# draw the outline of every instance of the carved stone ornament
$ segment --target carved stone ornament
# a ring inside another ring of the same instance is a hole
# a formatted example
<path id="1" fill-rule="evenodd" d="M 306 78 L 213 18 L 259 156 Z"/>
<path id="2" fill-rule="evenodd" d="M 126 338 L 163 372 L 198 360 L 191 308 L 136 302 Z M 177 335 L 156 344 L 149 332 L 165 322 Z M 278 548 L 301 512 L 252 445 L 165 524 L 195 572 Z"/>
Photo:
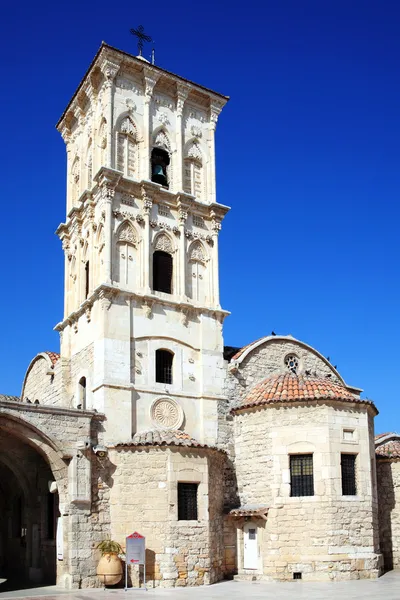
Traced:
<path id="1" fill-rule="evenodd" d="M 120 227 L 118 231 L 118 242 L 124 243 L 128 243 L 136 246 L 137 240 L 133 226 L 129 222 L 125 221 Z"/>
<path id="2" fill-rule="evenodd" d="M 115 189 L 107 185 L 103 185 L 102 190 L 102 198 L 105 200 L 112 200 L 114 197 L 115 193 Z"/>
<path id="3" fill-rule="evenodd" d="M 101 304 L 103 311 L 108 311 L 112 303 L 111 296 L 112 295 L 107 293 L 103 290 L 101 290 L 99 294 L 99 296 Z"/>
<path id="4" fill-rule="evenodd" d="M 192 136 L 198 139 L 200 139 L 202 136 L 202 131 L 200 127 L 192 124 L 191 131 Z"/>
<path id="5" fill-rule="evenodd" d="M 171 148 L 169 140 L 166 134 L 163 130 L 160 130 L 155 137 L 154 142 L 154 146 L 163 149 L 169 153 L 171 152 Z"/>
<path id="6" fill-rule="evenodd" d="M 150 319 L 152 318 L 153 302 L 154 301 L 146 300 L 143 303 L 143 308 L 145 317 Z"/>
<path id="7" fill-rule="evenodd" d="M 166 398 L 162 397 L 155 400 L 151 405 L 150 412 L 151 419 L 155 426 L 161 429 L 169 429 L 174 430 L 179 429 L 182 425 L 184 417 L 183 409 L 181 407 L 176 401 L 171 398 Z"/>
<path id="8" fill-rule="evenodd" d="M 165 126 L 170 124 L 170 121 L 168 116 L 167 113 L 159 111 L 157 111 L 156 116 L 157 119 Z"/>
<path id="9" fill-rule="evenodd" d="M 131 119 L 127 116 L 122 122 L 120 128 L 121 133 L 127 134 L 136 140 L 136 136 L 137 134 L 135 126 Z"/>
<path id="10" fill-rule="evenodd" d="M 204 250 L 202 244 L 198 241 L 192 244 L 190 251 L 189 260 L 192 262 L 199 262 L 204 263 L 206 262 L 206 258 L 204 252 Z"/>
<path id="11" fill-rule="evenodd" d="M 199 146 L 195 141 L 194 143 L 192 143 L 188 149 L 187 154 L 187 158 L 193 160 L 195 160 L 201 163 L 202 161 L 202 154 L 201 150 Z"/>
<path id="12" fill-rule="evenodd" d="M 135 112 L 137 108 L 135 103 L 131 98 L 127 98 L 125 101 L 125 103 L 129 112 Z"/>
<path id="13" fill-rule="evenodd" d="M 86 306 L 85 313 L 88 324 L 91 320 L 91 308 L 93 307 L 89 306 L 87 308 Z"/>
<path id="14" fill-rule="evenodd" d="M 174 250 L 172 242 L 169 236 L 163 233 L 157 236 L 154 246 L 154 250 L 158 250 L 166 252 L 170 254 L 172 254 Z"/>

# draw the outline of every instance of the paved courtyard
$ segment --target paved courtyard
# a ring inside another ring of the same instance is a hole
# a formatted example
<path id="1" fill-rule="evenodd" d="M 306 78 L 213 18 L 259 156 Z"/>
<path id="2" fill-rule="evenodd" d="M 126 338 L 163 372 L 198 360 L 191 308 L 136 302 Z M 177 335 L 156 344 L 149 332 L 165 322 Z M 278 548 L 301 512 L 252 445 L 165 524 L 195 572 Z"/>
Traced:
<path id="1" fill-rule="evenodd" d="M 223 598 L 235 599 L 274 600 L 377 600 L 400 600 L 400 570 L 385 575 L 378 580 L 372 581 L 367 580 L 331 583 L 305 583 L 301 582 L 279 583 L 253 583 L 228 581 L 211 586 L 205 586 L 193 588 L 158 589 L 145 591 L 141 590 L 105 590 L 100 589 L 90 590 L 78 590 L 72 593 L 61 591 L 54 587 L 40 588 L 5 592 L 1 593 L 1 579 L 0 583 L 0 598 L 30 598 L 50 600 L 125 600 L 141 598 L 148 600 L 217 600 Z"/>

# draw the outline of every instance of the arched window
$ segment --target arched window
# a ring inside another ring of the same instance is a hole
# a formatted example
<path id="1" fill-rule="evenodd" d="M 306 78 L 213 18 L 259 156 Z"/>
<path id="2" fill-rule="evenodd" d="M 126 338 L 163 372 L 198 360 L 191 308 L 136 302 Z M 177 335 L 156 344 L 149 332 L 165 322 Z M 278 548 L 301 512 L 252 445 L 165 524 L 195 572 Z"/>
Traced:
<path id="1" fill-rule="evenodd" d="M 172 384 L 172 376 L 173 360 L 174 354 L 168 350 L 160 349 L 156 351 L 156 382 L 168 384 Z"/>
<path id="2" fill-rule="evenodd" d="M 99 167 L 106 166 L 106 159 L 107 137 L 107 122 L 105 118 L 103 118 L 100 124 L 99 131 L 99 140 L 98 144 L 100 152 L 99 153 Z"/>
<path id="3" fill-rule="evenodd" d="M 164 150 L 157 148 L 153 148 L 151 156 L 151 179 L 152 181 L 160 184 L 165 187 L 169 188 L 168 173 L 168 166 L 170 162 L 170 158 L 168 153 Z"/>
<path id="4" fill-rule="evenodd" d="M 90 268 L 89 261 L 86 261 L 85 266 L 85 299 L 87 299 L 89 295 L 90 287 Z"/>
<path id="5" fill-rule="evenodd" d="M 81 377 L 79 381 L 78 387 L 79 391 L 77 408 L 84 409 L 86 409 L 86 379 L 85 377 Z"/>
<path id="6" fill-rule="evenodd" d="M 173 245 L 170 237 L 166 233 L 162 233 L 155 239 L 153 258 L 153 291 L 161 291 L 170 294 L 172 293 L 173 267 L 173 259 L 172 255 L 173 251 Z"/>
<path id="7" fill-rule="evenodd" d="M 157 250 L 153 254 L 153 290 L 164 292 L 170 294 L 172 293 L 172 284 L 173 262 L 172 256 L 166 252 Z"/>
<path id="8" fill-rule="evenodd" d="M 87 189 L 90 190 L 92 186 L 92 180 L 93 158 L 92 145 L 92 141 L 90 138 L 87 151 L 86 163 L 87 175 Z"/>
<path id="9" fill-rule="evenodd" d="M 79 157 L 76 157 L 73 163 L 71 171 L 71 190 L 72 202 L 75 202 L 79 196 L 80 192 L 80 166 Z"/>
<path id="10" fill-rule="evenodd" d="M 151 155 L 151 180 L 162 185 L 163 186 L 169 188 L 171 179 L 170 166 L 171 146 L 167 135 L 164 130 L 159 130 L 154 139 L 152 152 Z"/>
<path id="11" fill-rule="evenodd" d="M 184 191 L 198 198 L 202 198 L 204 185 L 203 180 L 202 153 L 200 147 L 197 142 L 193 142 L 187 150 L 184 163 Z"/>
<path id="12" fill-rule="evenodd" d="M 135 253 L 137 242 L 136 234 L 133 226 L 129 221 L 125 221 L 121 225 L 117 233 L 117 250 L 118 262 L 117 279 L 122 285 L 131 286 L 135 283 Z"/>
<path id="13" fill-rule="evenodd" d="M 191 246 L 189 250 L 189 267 L 187 273 L 187 295 L 194 300 L 203 304 L 207 301 L 207 296 L 208 282 L 206 278 L 206 257 L 204 247 L 200 241 L 195 241 Z"/>
<path id="14" fill-rule="evenodd" d="M 138 162 L 137 157 L 137 132 L 134 124 L 130 117 L 126 117 L 122 120 L 117 137 L 117 170 L 121 171 L 123 174 L 129 177 L 135 177 L 137 174 L 137 166 Z"/>

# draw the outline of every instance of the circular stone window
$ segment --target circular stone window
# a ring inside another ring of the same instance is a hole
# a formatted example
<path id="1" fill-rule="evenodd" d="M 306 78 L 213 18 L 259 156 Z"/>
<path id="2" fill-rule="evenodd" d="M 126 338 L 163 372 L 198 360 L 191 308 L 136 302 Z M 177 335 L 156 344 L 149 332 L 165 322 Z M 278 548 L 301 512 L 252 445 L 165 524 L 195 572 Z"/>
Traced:
<path id="1" fill-rule="evenodd" d="M 290 354 L 285 357 L 285 362 L 284 360 L 287 369 L 292 373 L 296 374 L 298 373 L 299 365 L 299 358 L 294 354 Z"/>
<path id="2" fill-rule="evenodd" d="M 150 415 L 153 423 L 160 429 L 179 429 L 183 422 L 184 414 L 182 409 L 176 401 L 170 398 L 158 398 L 152 404 L 150 410 Z"/>

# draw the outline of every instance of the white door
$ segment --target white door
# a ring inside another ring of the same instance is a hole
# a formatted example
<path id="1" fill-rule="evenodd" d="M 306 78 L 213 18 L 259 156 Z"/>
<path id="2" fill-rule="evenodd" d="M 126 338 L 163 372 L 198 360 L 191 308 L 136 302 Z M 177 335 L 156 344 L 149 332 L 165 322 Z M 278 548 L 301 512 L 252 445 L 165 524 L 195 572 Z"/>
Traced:
<path id="1" fill-rule="evenodd" d="M 244 523 L 244 569 L 258 569 L 258 555 L 257 532 L 257 527 L 252 523 Z"/>

